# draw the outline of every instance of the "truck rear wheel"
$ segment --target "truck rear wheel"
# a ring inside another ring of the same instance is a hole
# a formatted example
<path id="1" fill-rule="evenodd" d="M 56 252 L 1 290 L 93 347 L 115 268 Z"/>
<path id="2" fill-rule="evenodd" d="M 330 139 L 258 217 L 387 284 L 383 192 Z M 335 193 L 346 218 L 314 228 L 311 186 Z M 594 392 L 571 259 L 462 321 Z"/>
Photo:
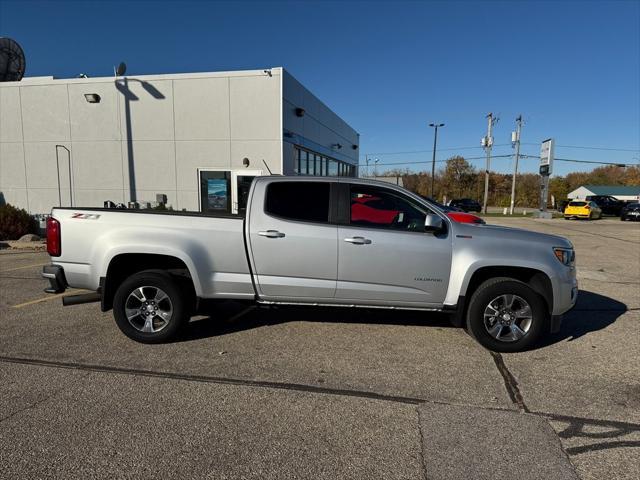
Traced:
<path id="1" fill-rule="evenodd" d="M 173 338 L 188 320 L 188 307 L 185 294 L 176 281 L 166 272 L 155 270 L 147 270 L 135 274 L 127 278 L 116 291 L 113 303 L 114 318 L 121 331 L 130 338 L 141 343 L 160 343 L 165 342 Z"/>
<path id="2" fill-rule="evenodd" d="M 545 303 L 541 296 L 527 284 L 515 279 L 503 277 L 486 280 L 472 295 L 467 312 L 467 328 L 470 334 L 481 344 L 490 350 L 501 352 L 514 352 L 521 351 L 530 347 L 539 341 L 543 334 L 548 331 L 549 317 Z"/>

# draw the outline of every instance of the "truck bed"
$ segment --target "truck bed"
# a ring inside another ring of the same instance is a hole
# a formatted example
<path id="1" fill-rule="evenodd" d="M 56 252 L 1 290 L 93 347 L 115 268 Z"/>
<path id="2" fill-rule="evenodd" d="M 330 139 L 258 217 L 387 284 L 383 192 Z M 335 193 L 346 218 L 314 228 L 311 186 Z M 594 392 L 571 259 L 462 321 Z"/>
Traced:
<path id="1" fill-rule="evenodd" d="M 202 298 L 228 298 L 249 299 L 255 297 L 247 260 L 243 230 L 244 218 L 237 215 L 207 215 L 194 212 L 185 212 L 107 209 L 99 208 L 54 208 L 51 215 L 61 223 L 61 256 L 52 258 L 52 263 L 63 266 L 67 282 L 72 287 L 97 290 L 101 278 L 106 277 L 109 264 L 120 255 L 144 254 L 172 256 L 182 260 L 194 280 L 195 293 Z"/>

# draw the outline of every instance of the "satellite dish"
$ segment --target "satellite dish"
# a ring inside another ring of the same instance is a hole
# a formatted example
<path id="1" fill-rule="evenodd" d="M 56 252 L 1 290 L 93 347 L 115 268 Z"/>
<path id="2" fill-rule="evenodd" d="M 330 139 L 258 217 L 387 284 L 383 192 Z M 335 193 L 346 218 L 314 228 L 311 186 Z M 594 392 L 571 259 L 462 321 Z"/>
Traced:
<path id="1" fill-rule="evenodd" d="M 0 82 L 9 81 L 20 81 L 23 77 L 25 72 L 26 64 L 24 52 L 18 43 L 11 39 L 6 37 L 0 37 Z"/>
<path id="2" fill-rule="evenodd" d="M 118 66 L 116 70 L 116 76 L 122 76 L 125 74 L 126 70 L 126 64 L 123 62 L 121 62 Z"/>

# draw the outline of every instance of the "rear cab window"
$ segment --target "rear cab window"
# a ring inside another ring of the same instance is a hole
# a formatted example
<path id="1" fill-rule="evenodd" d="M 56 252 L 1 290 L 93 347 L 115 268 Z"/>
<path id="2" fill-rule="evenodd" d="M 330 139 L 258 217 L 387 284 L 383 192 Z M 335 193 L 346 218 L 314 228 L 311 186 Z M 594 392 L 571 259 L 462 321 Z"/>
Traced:
<path id="1" fill-rule="evenodd" d="M 282 181 L 270 183 L 267 188 L 265 202 L 265 213 L 272 216 L 288 220 L 317 223 L 329 223 L 330 194 L 331 186 L 330 182 L 310 182 Z"/>

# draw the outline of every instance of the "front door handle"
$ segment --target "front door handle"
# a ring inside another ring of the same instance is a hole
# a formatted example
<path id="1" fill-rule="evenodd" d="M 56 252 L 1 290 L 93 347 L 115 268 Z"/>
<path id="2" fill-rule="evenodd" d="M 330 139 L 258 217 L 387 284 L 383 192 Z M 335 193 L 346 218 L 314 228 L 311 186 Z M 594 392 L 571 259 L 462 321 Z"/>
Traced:
<path id="1" fill-rule="evenodd" d="M 370 239 L 365 238 L 363 237 L 357 236 L 355 237 L 345 238 L 344 241 L 350 243 L 354 244 L 359 245 L 371 244 L 372 243 Z"/>
<path id="2" fill-rule="evenodd" d="M 258 234 L 265 237 L 270 238 L 280 238 L 285 237 L 285 233 L 280 232 L 276 230 L 269 230 L 265 231 L 259 231 Z"/>

